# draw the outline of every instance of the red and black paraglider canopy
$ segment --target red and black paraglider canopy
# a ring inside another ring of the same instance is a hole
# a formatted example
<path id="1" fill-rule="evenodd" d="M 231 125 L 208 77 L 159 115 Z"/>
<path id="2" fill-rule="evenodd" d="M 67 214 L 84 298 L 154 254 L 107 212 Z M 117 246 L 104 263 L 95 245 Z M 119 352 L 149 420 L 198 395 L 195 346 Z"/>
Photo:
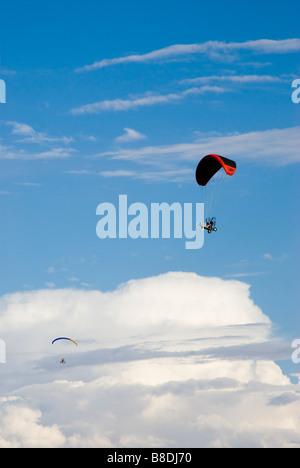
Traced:
<path id="1" fill-rule="evenodd" d="M 231 176 L 235 173 L 236 167 L 236 163 L 232 160 L 225 157 L 214 154 L 209 154 L 201 159 L 197 167 L 196 172 L 196 178 L 198 185 L 205 186 L 214 175 L 223 167 L 226 173 Z"/>

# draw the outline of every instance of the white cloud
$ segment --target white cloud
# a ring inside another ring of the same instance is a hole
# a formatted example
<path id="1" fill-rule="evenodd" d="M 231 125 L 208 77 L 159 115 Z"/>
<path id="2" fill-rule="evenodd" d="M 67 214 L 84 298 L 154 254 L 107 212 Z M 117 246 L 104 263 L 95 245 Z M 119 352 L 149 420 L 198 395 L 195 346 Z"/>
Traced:
<path id="1" fill-rule="evenodd" d="M 65 437 L 54 423 L 52 427 L 43 426 L 40 422 L 42 415 L 41 411 L 38 410 L 34 410 L 22 405 L 9 404 L 3 405 L 0 404 L 0 417 L 1 421 L 0 432 L 0 448 L 20 448 L 24 447 L 29 448 L 53 448 L 62 446 L 65 441 Z"/>
<path id="2" fill-rule="evenodd" d="M 91 171 L 86 169 L 81 169 L 83 170 L 73 170 L 65 171 L 63 172 L 67 174 L 78 175 L 88 175 L 92 173 Z"/>
<path id="3" fill-rule="evenodd" d="M 222 75 L 224 76 L 216 75 L 211 75 L 209 76 L 205 76 L 189 79 L 181 80 L 180 84 L 200 84 L 210 82 L 215 82 L 219 81 L 245 84 L 252 83 L 275 83 L 283 81 L 283 78 L 275 76 L 265 75 Z"/>
<path id="4" fill-rule="evenodd" d="M 12 134 L 22 137 L 21 142 L 33 143 L 44 144 L 50 144 L 60 142 L 64 144 L 68 144 L 73 141 L 73 137 L 52 137 L 45 133 L 38 132 L 31 127 L 27 124 L 17 122 L 13 121 L 9 121 L 6 125 L 12 126 L 13 130 L 12 129 Z"/>
<path id="5" fill-rule="evenodd" d="M 244 160 L 257 165 L 271 165 L 275 167 L 279 167 L 300 162 L 299 150 L 300 144 L 300 127 L 278 129 L 269 129 L 262 131 L 255 131 L 246 133 L 225 135 L 214 134 L 202 135 L 192 142 L 167 145 L 151 146 L 142 146 L 138 148 L 120 148 L 116 150 L 95 154 L 92 158 L 106 158 L 121 161 L 129 166 L 113 170 L 107 169 L 99 172 L 91 171 L 69 171 L 70 174 L 96 174 L 106 178 L 124 177 L 148 181 L 181 182 L 189 181 L 194 175 L 195 165 L 205 154 L 216 153 L 232 159 L 236 159 L 237 163 Z"/>
<path id="6" fill-rule="evenodd" d="M 47 273 L 51 274 L 55 272 L 55 268 L 53 266 L 49 266 L 46 270 Z"/>
<path id="7" fill-rule="evenodd" d="M 270 261 L 283 261 L 287 259 L 288 257 L 288 255 L 286 254 L 282 254 L 281 256 L 277 257 L 275 257 L 269 253 L 265 253 L 264 255 L 263 253 L 263 258 Z"/>
<path id="8" fill-rule="evenodd" d="M 36 152 L 31 152 L 16 148 L 12 146 L 4 146 L 0 145 L 0 159 L 29 161 L 34 160 L 41 160 L 62 159 L 69 158 L 75 150 L 71 148 L 55 147 L 50 149 L 46 151 Z"/>
<path id="9" fill-rule="evenodd" d="M 267 253 L 266 252 L 263 256 L 264 259 L 273 260 L 273 256 L 271 254 Z"/>
<path id="10" fill-rule="evenodd" d="M 15 185 L 26 187 L 40 187 L 41 185 L 40 183 L 32 182 L 16 182 Z"/>
<path id="11" fill-rule="evenodd" d="M 1 366 L 2 397 L 0 401 L 0 447 L 29 447 L 33 446 L 82 447 L 163 446 L 167 447 L 228 446 L 244 446 L 273 447 L 300 446 L 299 389 L 284 376 L 274 360 L 283 358 L 291 351 L 271 336 L 272 322 L 253 301 L 250 296 L 249 285 L 239 281 L 202 277 L 193 273 L 171 272 L 155 277 L 129 281 L 112 292 L 88 291 L 75 289 L 31 291 L 6 295 L 0 298 L 0 329 L 7 346 L 7 364 Z M 75 338 L 80 346 L 70 348 L 68 342 L 51 345 L 52 338 L 63 334 Z M 58 363 L 63 354 L 67 362 L 63 367 Z"/>
<path id="12" fill-rule="evenodd" d="M 226 274 L 225 277 L 228 278 L 241 278 L 255 276 L 259 276 L 267 274 L 265 273 L 267 272 L 263 272 L 259 271 L 261 272 L 250 272 L 236 273 Z"/>
<path id="13" fill-rule="evenodd" d="M 146 138 L 146 135 L 143 134 L 133 129 L 129 128 L 124 128 L 125 133 L 122 135 L 118 137 L 117 137 L 115 141 L 118 143 L 125 143 L 138 141 L 142 140 Z"/>
<path id="14" fill-rule="evenodd" d="M 7 124 L 13 126 L 13 128 L 12 133 L 18 135 L 27 136 L 31 136 L 35 134 L 36 133 L 34 129 L 30 126 L 26 124 L 22 123 L 20 123 L 9 121 L 11 122 L 7 122 Z"/>
<path id="15" fill-rule="evenodd" d="M 10 121 L 5 123 L 12 128 L 12 135 L 19 138 L 10 144 L 2 145 L 0 142 L 0 159 L 29 161 L 36 160 L 64 159 L 70 157 L 76 150 L 70 147 L 69 145 L 73 140 L 73 138 L 64 136 L 60 137 L 52 137 L 45 133 L 36 131 L 29 125 L 12 121 Z M 27 144 L 37 144 L 45 148 L 41 150 L 27 150 Z M 23 147 L 19 148 L 21 143 L 26 145 L 26 149 Z M 60 143 L 59 147 L 56 143 Z"/>
<path id="16" fill-rule="evenodd" d="M 192 95 L 203 94 L 208 92 L 217 93 L 222 93 L 226 91 L 225 89 L 217 86 L 212 86 L 206 85 L 198 88 L 196 87 L 175 93 L 171 93 L 164 95 L 147 92 L 144 96 L 130 99 L 120 99 L 106 100 L 84 105 L 70 110 L 71 114 L 76 115 L 93 114 L 108 111 L 126 111 L 143 107 L 147 107 L 159 104 L 166 104 L 182 100 L 187 96 Z"/>
<path id="17" fill-rule="evenodd" d="M 170 180 L 173 182 L 180 182 L 188 180 L 193 176 L 194 172 L 192 169 L 184 168 L 183 169 L 169 170 L 163 170 L 150 171 L 144 170 L 143 172 L 130 170 L 101 171 L 99 174 L 101 176 L 107 178 L 126 177 L 136 179 L 148 181 L 163 181 Z"/>
<path id="18" fill-rule="evenodd" d="M 219 154 L 240 160 L 243 159 L 261 164 L 273 164 L 280 166 L 300 162 L 300 157 L 298 149 L 300 146 L 300 127 L 290 127 L 292 128 L 275 129 L 223 136 L 214 136 L 202 137 L 194 142 L 160 146 L 148 146 L 137 149 L 121 149 L 117 151 L 102 153 L 97 156 L 109 156 L 114 159 L 140 162 L 143 162 L 151 156 L 152 164 L 156 157 L 158 161 L 167 160 L 172 154 L 172 164 L 177 161 L 198 161 L 200 156 L 212 153 Z"/>
<path id="19" fill-rule="evenodd" d="M 70 112 L 74 115 L 78 115 L 98 113 L 104 111 L 126 111 L 130 109 L 135 109 L 140 107 L 151 106 L 157 104 L 168 103 L 183 98 L 180 94 L 171 93 L 166 95 L 146 95 L 148 96 L 132 99 L 122 99 L 106 100 L 89 104 L 84 105 L 77 108 L 73 108 Z"/>
<path id="20" fill-rule="evenodd" d="M 249 51 L 258 54 L 279 54 L 296 52 L 300 50 L 300 39 L 296 38 L 295 39 L 275 40 L 264 39 L 242 42 L 231 42 L 229 43 L 217 41 L 209 41 L 198 44 L 176 44 L 144 54 L 138 54 L 110 59 L 104 59 L 96 62 L 91 65 L 87 65 L 77 69 L 76 72 L 81 72 L 90 71 L 120 64 L 137 63 L 147 63 L 157 61 L 168 60 L 176 58 L 178 59 L 197 54 L 201 54 L 213 58 L 221 59 L 233 53 L 244 51 Z"/>
<path id="21" fill-rule="evenodd" d="M 134 171 L 122 170 L 116 170 L 114 171 L 102 171 L 98 174 L 101 175 L 103 177 L 109 178 L 124 177 L 134 177 L 132 178 L 138 177 L 138 173 Z"/>

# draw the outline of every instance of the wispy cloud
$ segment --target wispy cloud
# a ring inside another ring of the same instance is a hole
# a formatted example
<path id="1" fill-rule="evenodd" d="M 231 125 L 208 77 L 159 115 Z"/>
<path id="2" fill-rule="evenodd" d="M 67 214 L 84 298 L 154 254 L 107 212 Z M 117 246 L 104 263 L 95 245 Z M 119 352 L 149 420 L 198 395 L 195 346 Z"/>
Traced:
<path id="1" fill-rule="evenodd" d="M 41 185 L 40 183 L 32 182 L 16 182 L 15 185 L 25 187 L 40 187 Z"/>
<path id="2" fill-rule="evenodd" d="M 70 111 L 74 115 L 79 115 L 88 114 L 99 113 L 103 111 L 126 111 L 130 109 L 135 109 L 140 107 L 151 106 L 156 104 L 167 103 L 180 99 L 181 99 L 181 95 L 173 93 L 172 94 L 162 95 L 154 95 L 133 99 L 123 99 L 105 100 L 98 102 L 81 106 L 82 107 L 74 108 Z"/>
<path id="3" fill-rule="evenodd" d="M 137 172 L 136 171 L 124 170 L 117 170 L 113 171 L 112 170 L 108 171 L 102 171 L 98 174 L 104 177 L 110 178 L 127 177 L 131 177 L 135 178 L 137 176 Z"/>
<path id="4" fill-rule="evenodd" d="M 0 143 L 0 159 L 21 160 L 35 160 L 58 159 L 67 158 L 71 156 L 76 150 L 70 147 L 70 143 L 74 141 L 72 137 L 68 137 L 64 136 L 60 137 L 53 137 L 44 132 L 37 131 L 32 127 L 25 123 L 21 123 L 14 121 L 9 121 L 5 124 L 13 129 L 11 130 L 12 142 L 4 145 Z M 39 150 L 28 149 L 29 145 L 28 144 L 38 145 Z"/>
<path id="5" fill-rule="evenodd" d="M 204 76 L 190 79 L 185 79 L 180 81 L 180 84 L 194 84 L 196 85 L 211 82 L 215 82 L 219 81 L 223 82 L 240 83 L 238 84 L 266 83 L 268 84 L 273 83 L 277 83 L 285 80 L 281 77 L 274 76 L 268 75 L 261 75 L 254 74 L 250 75 L 225 75 L 221 76 L 217 75 Z"/>
<path id="6" fill-rule="evenodd" d="M 232 42 L 228 43 L 219 41 L 208 41 L 203 43 L 187 44 L 177 44 L 149 52 L 145 54 L 135 54 L 127 56 L 97 61 L 90 65 L 86 65 L 77 69 L 76 72 L 85 72 L 103 68 L 120 64 L 137 63 L 146 63 L 177 58 L 178 59 L 197 54 L 202 54 L 210 57 L 219 59 L 224 54 L 229 55 L 241 51 L 247 51 L 258 54 L 279 54 L 296 52 L 300 50 L 300 39 L 296 38 L 292 39 L 277 40 L 261 39 L 252 41 L 240 42 Z"/>
<path id="7" fill-rule="evenodd" d="M 282 254 L 282 255 L 278 257 L 274 257 L 273 255 L 269 253 L 265 253 L 263 256 L 263 257 L 265 260 L 279 262 L 287 260 L 289 258 L 287 254 Z"/>
<path id="8" fill-rule="evenodd" d="M 39 160 L 54 159 L 58 159 L 67 158 L 71 156 L 72 152 L 76 152 L 74 149 L 56 148 L 51 149 L 47 151 L 37 152 L 30 152 L 22 150 L 16 150 L 15 148 L 11 148 L 0 146 L 0 159 L 21 160 L 25 161 L 28 160 Z"/>
<path id="9" fill-rule="evenodd" d="M 254 161 L 261 164 L 270 163 L 283 166 L 289 164 L 300 162 L 300 156 L 299 152 L 300 142 L 300 127 L 290 127 L 292 128 L 277 129 L 222 136 L 215 136 L 199 139 L 194 142 L 160 146 L 147 146 L 136 149 L 122 149 L 115 151 L 101 153 L 97 156 L 101 157 L 108 156 L 113 159 L 141 162 L 143 162 L 151 157 L 152 163 L 155 158 L 161 162 L 163 156 L 167 160 L 170 155 L 172 155 L 172 161 L 194 161 L 198 160 L 200 156 L 213 152 L 250 161 Z"/>
<path id="10" fill-rule="evenodd" d="M 267 274 L 266 272 L 241 272 L 239 273 L 229 273 L 225 275 L 225 278 L 244 278 L 256 276 L 261 276 Z"/>
<path id="11" fill-rule="evenodd" d="M 50 144 L 60 142 L 64 144 L 68 144 L 72 142 L 74 138 L 65 136 L 61 137 L 52 137 L 45 133 L 36 131 L 34 128 L 27 124 L 13 121 L 10 121 L 6 124 L 12 127 L 12 134 L 21 137 L 19 141 L 24 142 L 42 144 Z"/>
<path id="12" fill-rule="evenodd" d="M 78 169 L 80 170 L 73 170 L 65 171 L 64 173 L 68 174 L 77 175 L 88 175 L 92 173 L 90 170 L 86 169 L 80 169 L 82 170 Z"/>
<path id="13" fill-rule="evenodd" d="M 146 135 L 143 134 L 133 129 L 129 128 L 124 128 L 125 133 L 122 135 L 121 135 L 115 139 L 116 143 L 126 143 L 138 141 L 145 139 L 146 139 Z"/>
<path id="14" fill-rule="evenodd" d="M 196 162 L 203 156 L 212 152 L 221 154 L 240 161 L 244 160 L 257 165 L 271 165 L 278 167 L 300 162 L 300 157 L 298 149 L 300 145 L 300 127 L 294 127 L 283 129 L 270 129 L 264 131 L 230 135 L 221 135 L 217 133 L 202 135 L 193 142 L 153 146 L 142 146 L 138 148 L 120 148 L 91 155 L 89 159 L 106 159 L 105 169 L 99 171 L 91 168 L 73 169 L 65 172 L 71 175 L 77 175 L 100 176 L 104 178 L 129 178 L 151 182 L 170 182 L 175 183 L 188 181 L 193 177 Z M 117 169 L 109 168 L 108 164 L 113 164 L 113 161 L 118 161 Z M 268 252 L 263 257 L 268 260 L 274 259 Z"/>
<path id="15" fill-rule="evenodd" d="M 141 180 L 151 182 L 163 182 L 170 181 L 174 183 L 183 182 L 191 179 L 194 173 L 194 169 L 185 167 L 181 168 L 170 169 L 169 167 L 164 167 L 157 165 L 155 169 L 151 170 L 145 170 L 141 171 L 137 169 L 133 169 L 131 170 L 127 169 L 107 170 L 100 171 L 84 170 L 72 170 L 64 172 L 71 175 L 82 175 L 99 176 L 105 178 L 130 178 L 136 180 Z"/>
<path id="16" fill-rule="evenodd" d="M 71 109 L 70 113 L 74 115 L 95 114 L 106 111 L 126 111 L 143 107 L 147 107 L 159 104 L 166 104 L 182 100 L 187 96 L 204 94 L 208 92 L 217 93 L 222 93 L 226 91 L 225 89 L 217 86 L 212 86 L 207 85 L 200 87 L 196 87 L 185 90 L 181 92 L 165 94 L 166 95 L 158 94 L 154 94 L 148 91 L 144 96 L 130 99 L 123 99 L 105 100 L 85 105 Z"/>
<path id="17" fill-rule="evenodd" d="M 190 179 L 194 172 L 194 170 L 187 168 L 180 169 L 169 170 L 165 169 L 163 170 L 159 169 L 150 171 L 144 170 L 142 172 L 137 170 L 125 170 L 107 171 L 103 171 L 99 172 L 99 175 L 106 178 L 110 178 L 125 177 L 142 180 L 159 182 L 160 181 L 164 182 L 167 180 L 174 182 L 182 182 Z"/>

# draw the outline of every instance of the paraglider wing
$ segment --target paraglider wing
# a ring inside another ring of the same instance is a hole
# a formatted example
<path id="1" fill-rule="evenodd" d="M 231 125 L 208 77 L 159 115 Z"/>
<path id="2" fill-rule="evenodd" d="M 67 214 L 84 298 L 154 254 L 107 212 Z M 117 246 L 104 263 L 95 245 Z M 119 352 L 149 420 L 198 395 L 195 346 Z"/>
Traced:
<path id="1" fill-rule="evenodd" d="M 78 346 L 77 342 L 69 338 L 65 337 L 59 337 L 61 338 L 56 338 L 56 339 L 52 341 L 52 345 L 53 344 L 57 341 L 62 340 L 67 340 L 72 342 L 77 346 Z"/>
<path id="2" fill-rule="evenodd" d="M 197 167 L 196 172 L 196 178 L 198 185 L 205 186 L 210 180 L 222 167 L 228 175 L 233 175 L 236 169 L 236 163 L 230 159 L 214 154 L 210 154 L 202 158 Z"/>

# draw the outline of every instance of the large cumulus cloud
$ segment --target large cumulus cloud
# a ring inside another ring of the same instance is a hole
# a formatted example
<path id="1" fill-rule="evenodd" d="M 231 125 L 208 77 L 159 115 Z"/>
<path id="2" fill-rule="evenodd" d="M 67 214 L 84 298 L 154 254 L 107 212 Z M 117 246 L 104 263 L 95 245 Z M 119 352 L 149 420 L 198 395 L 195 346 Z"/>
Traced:
<path id="1" fill-rule="evenodd" d="M 171 272 L 160 276 L 130 281 L 112 292 L 88 291 L 74 289 L 33 291 L 6 295 L 0 298 L 0 330 L 7 347 L 7 363 L 1 365 L 2 383 L 0 397 L 0 446 L 104 447 L 153 446 L 179 447 L 226 446 L 300 446 L 299 387 L 291 383 L 274 361 L 287 356 L 288 351 L 282 343 L 272 337 L 272 322 L 251 299 L 249 285 L 242 282 L 203 277 L 191 273 Z M 71 336 L 79 342 L 78 349 L 69 342 L 51 346 L 52 339 L 60 335 Z M 58 363 L 63 355 L 68 363 L 64 367 Z"/>

